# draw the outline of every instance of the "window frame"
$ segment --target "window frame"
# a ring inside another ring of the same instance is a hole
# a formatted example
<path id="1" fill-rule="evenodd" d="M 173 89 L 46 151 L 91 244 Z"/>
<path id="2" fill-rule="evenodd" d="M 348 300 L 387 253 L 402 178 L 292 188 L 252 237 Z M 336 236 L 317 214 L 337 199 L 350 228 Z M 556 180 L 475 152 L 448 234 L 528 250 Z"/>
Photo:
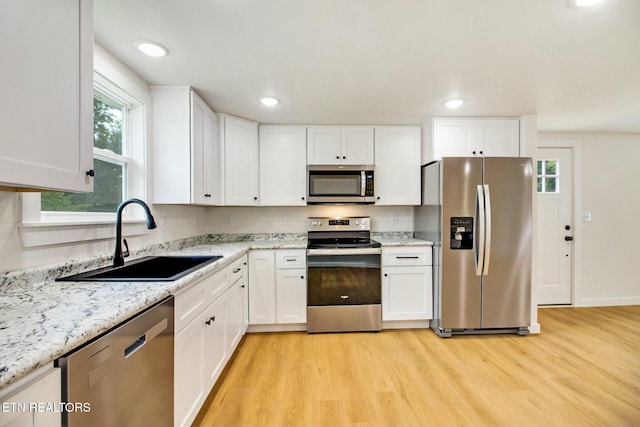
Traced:
<path id="1" fill-rule="evenodd" d="M 94 69 L 94 89 L 118 100 L 123 100 L 127 106 L 128 125 L 123 124 L 123 133 L 126 133 L 127 144 L 123 143 L 123 154 L 126 154 L 126 183 L 123 187 L 123 199 L 135 197 L 145 200 L 148 193 L 147 167 L 147 142 L 149 115 L 151 100 L 147 86 L 141 86 L 138 82 L 128 79 L 120 73 L 114 73 L 112 69 L 105 69 L 111 79 Z M 63 212 L 41 211 L 40 193 L 20 193 L 22 201 L 22 222 L 18 224 L 20 238 L 23 247 L 33 247 L 57 244 L 107 239 L 114 237 L 115 212 Z M 143 209 L 134 208 L 123 211 L 123 222 L 127 235 L 147 234 Z M 93 157 L 103 157 L 114 160 L 120 156 L 108 150 L 94 147 Z"/>
<path id="2" fill-rule="evenodd" d="M 560 163 L 558 159 L 537 159 L 536 168 L 536 189 L 538 194 L 556 194 L 560 192 Z M 546 187 L 547 178 L 551 178 L 555 179 L 555 191 L 547 191 L 547 185 Z M 556 163 L 555 168 L 555 174 L 548 174 L 547 172 L 546 163 L 552 161 Z M 542 163 L 542 172 L 540 175 L 538 172 L 538 167 L 541 161 Z M 541 190 L 538 190 L 538 180 L 542 180 Z"/>

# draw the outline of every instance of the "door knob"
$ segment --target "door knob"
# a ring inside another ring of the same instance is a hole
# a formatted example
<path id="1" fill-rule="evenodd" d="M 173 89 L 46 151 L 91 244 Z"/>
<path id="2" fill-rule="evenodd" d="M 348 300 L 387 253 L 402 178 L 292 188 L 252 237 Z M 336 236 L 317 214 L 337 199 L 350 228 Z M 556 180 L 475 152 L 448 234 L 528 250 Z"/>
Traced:
<path id="1" fill-rule="evenodd" d="M 574 237 L 573 239 L 573 236 L 565 236 L 564 239 L 566 241 L 573 241 Z"/>

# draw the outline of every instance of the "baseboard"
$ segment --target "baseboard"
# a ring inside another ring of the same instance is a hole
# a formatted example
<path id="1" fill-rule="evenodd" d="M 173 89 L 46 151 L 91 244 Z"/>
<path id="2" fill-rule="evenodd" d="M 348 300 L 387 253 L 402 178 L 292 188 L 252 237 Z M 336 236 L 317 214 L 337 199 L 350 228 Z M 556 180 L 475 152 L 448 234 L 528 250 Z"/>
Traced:
<path id="1" fill-rule="evenodd" d="M 574 307 L 588 307 L 611 306 L 640 305 L 640 296 L 634 297 L 616 297 L 594 298 L 584 298 L 574 302 Z"/>

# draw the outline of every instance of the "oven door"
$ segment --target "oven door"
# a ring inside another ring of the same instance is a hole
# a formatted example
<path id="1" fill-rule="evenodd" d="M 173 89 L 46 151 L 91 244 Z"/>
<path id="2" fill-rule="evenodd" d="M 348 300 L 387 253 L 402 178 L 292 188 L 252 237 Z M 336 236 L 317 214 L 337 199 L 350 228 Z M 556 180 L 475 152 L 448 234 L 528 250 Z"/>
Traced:
<path id="1" fill-rule="evenodd" d="M 307 249 L 308 282 L 307 295 L 307 306 L 356 305 L 381 304 L 381 273 L 380 269 L 381 255 L 381 248 L 364 248 L 338 249 Z"/>

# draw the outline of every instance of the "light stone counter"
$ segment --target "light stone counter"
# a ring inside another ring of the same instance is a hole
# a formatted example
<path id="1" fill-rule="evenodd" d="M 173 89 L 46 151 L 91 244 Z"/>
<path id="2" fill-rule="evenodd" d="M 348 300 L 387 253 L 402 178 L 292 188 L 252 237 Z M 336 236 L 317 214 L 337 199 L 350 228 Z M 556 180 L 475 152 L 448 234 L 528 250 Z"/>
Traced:
<path id="1" fill-rule="evenodd" d="M 54 282 L 55 278 L 109 265 L 109 256 L 94 257 L 79 263 L 68 263 L 0 274 L 0 389 L 10 384 L 126 320 L 137 313 L 186 287 L 196 279 L 228 265 L 251 249 L 306 249 L 306 239 L 298 237 L 288 241 L 286 235 L 273 235 L 257 240 L 241 239 L 235 242 L 218 241 L 214 235 L 173 244 L 157 245 L 134 254 L 131 259 L 152 254 L 178 254 L 223 255 L 221 259 L 173 282 Z"/>

